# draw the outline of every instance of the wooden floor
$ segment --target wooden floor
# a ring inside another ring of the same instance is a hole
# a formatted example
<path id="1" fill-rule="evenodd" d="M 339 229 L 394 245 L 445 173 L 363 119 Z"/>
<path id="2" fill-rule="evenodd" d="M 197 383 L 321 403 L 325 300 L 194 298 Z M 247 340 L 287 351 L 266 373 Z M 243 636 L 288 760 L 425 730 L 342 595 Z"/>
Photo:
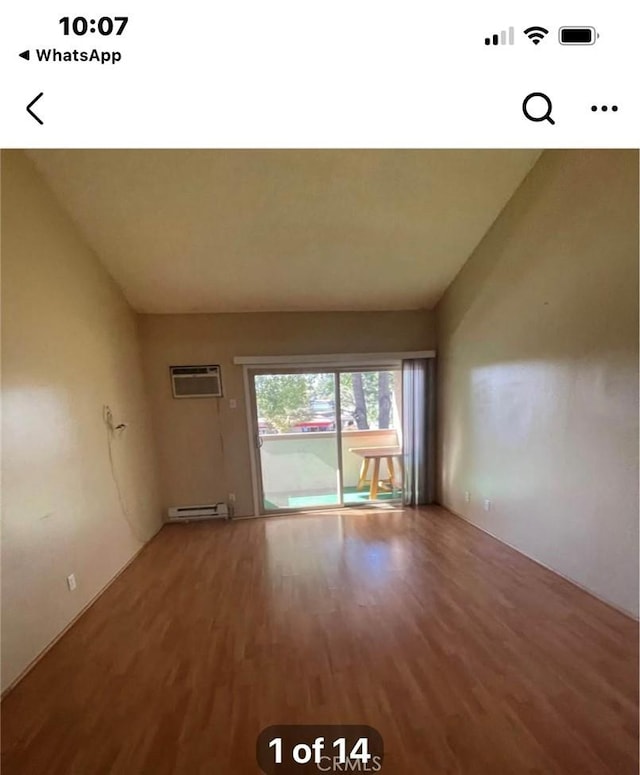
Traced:
<path id="1" fill-rule="evenodd" d="M 2 703 L 2 775 L 241 775 L 258 773 L 254 742 L 262 728 L 275 723 L 364 723 L 376 727 L 384 737 L 386 757 L 382 772 L 391 775 L 634 774 L 638 772 L 638 656 L 636 623 L 443 510 L 434 508 L 420 511 L 364 511 L 167 527 Z"/>

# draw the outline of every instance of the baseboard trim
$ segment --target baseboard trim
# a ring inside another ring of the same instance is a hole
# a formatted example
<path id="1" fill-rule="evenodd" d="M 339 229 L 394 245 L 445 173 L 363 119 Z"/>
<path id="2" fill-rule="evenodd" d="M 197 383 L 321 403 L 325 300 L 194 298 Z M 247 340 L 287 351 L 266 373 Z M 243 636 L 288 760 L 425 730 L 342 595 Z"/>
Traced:
<path id="1" fill-rule="evenodd" d="M 79 620 L 84 614 L 115 581 L 139 556 L 152 542 L 159 534 L 164 526 L 163 522 L 158 529 L 127 561 L 107 582 L 54 638 L 23 670 L 0 694 L 0 703 L 15 688 L 39 662 Z"/>
<path id="2" fill-rule="evenodd" d="M 444 509 L 457 518 L 458 518 L 516 552 L 543 568 L 553 573 L 605 605 L 615 610 L 635 622 L 640 621 L 640 619 L 630 612 L 609 600 L 597 594 L 574 579 L 549 566 L 499 537 L 490 531 L 477 524 L 462 514 L 457 512 L 445 504 L 439 503 L 437 505 Z"/>

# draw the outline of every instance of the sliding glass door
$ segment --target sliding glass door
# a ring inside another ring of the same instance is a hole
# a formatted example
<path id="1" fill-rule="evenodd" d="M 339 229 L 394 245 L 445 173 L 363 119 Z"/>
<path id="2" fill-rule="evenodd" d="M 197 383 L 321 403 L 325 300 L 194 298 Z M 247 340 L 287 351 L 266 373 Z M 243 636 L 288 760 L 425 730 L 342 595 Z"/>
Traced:
<path id="1" fill-rule="evenodd" d="M 340 454 L 338 439 L 336 375 L 330 372 L 297 372 L 284 373 L 254 373 L 255 418 L 259 468 L 259 479 L 263 512 L 336 506 L 341 504 Z"/>
<path id="2" fill-rule="evenodd" d="M 342 369 L 328 370 L 301 369 L 281 370 L 253 370 L 249 372 L 260 513 L 303 510 L 387 502 L 400 499 L 402 472 L 400 427 L 401 409 L 401 373 L 399 369 Z"/>

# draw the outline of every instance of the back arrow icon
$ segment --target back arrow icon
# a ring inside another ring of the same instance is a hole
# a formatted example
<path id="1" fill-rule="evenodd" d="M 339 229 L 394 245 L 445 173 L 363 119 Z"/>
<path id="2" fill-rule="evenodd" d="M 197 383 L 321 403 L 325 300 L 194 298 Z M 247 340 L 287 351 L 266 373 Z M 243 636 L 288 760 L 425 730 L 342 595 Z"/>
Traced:
<path id="1" fill-rule="evenodd" d="M 44 122 L 34 113 L 31 109 L 39 99 L 43 96 L 43 92 L 41 92 L 27 105 L 26 110 L 39 124 L 43 125 Z"/>

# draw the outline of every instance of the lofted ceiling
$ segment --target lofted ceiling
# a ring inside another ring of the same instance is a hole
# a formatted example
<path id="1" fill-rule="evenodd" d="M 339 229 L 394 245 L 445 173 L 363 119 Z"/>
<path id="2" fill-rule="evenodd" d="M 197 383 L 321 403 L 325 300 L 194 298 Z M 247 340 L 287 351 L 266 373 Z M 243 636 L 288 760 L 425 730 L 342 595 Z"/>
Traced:
<path id="1" fill-rule="evenodd" d="M 226 312 L 305 310 L 398 310 L 433 307 L 540 155 L 536 150 L 35 150 L 27 152 L 136 311 L 150 313 Z"/>

